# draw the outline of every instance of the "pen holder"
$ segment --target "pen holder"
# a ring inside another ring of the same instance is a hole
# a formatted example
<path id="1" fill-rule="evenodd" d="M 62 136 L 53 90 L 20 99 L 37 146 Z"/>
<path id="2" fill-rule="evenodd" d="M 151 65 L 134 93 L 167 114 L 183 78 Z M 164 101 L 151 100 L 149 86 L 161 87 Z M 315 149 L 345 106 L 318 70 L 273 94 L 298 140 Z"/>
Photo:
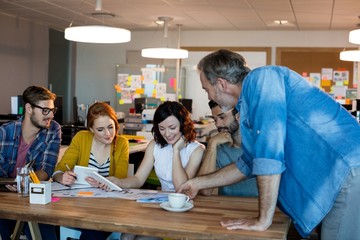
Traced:
<path id="1" fill-rule="evenodd" d="M 51 182 L 42 182 L 38 184 L 32 183 L 30 183 L 30 204 L 46 204 L 50 202 L 51 202 Z"/>

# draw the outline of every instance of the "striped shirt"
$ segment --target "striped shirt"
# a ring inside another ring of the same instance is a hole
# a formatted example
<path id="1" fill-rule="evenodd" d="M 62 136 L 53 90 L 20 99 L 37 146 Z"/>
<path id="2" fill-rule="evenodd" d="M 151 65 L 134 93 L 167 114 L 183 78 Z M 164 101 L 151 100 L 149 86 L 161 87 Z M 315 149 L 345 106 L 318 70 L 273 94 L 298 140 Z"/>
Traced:
<path id="1" fill-rule="evenodd" d="M 90 157 L 88 167 L 94 168 L 98 169 L 98 173 L 104 177 L 108 177 L 109 176 L 110 166 L 110 156 L 105 163 L 101 164 L 98 163 L 94 157 L 93 153 L 90 153 Z"/>

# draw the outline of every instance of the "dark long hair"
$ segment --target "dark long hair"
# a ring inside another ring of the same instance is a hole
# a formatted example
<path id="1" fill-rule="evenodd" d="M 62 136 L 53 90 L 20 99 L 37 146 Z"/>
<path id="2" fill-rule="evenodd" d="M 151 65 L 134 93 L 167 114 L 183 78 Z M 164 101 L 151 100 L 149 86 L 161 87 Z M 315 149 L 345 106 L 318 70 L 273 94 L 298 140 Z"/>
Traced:
<path id="1" fill-rule="evenodd" d="M 189 112 L 181 103 L 173 101 L 166 101 L 160 105 L 156 110 L 154 116 L 153 121 L 152 134 L 153 132 L 155 142 L 163 147 L 167 145 L 166 140 L 162 136 L 159 130 L 159 123 L 160 123 L 170 116 L 176 117 L 180 123 L 180 130 L 185 138 L 186 142 L 193 142 L 196 138 L 196 131 Z"/>

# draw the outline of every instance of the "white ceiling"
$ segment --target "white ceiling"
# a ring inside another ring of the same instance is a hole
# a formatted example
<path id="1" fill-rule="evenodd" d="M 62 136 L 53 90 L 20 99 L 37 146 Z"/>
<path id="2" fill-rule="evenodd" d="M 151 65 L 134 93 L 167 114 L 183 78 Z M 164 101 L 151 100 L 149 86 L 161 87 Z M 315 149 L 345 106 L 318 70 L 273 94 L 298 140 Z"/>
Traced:
<path id="1" fill-rule="evenodd" d="M 130 30 L 152 30 L 159 27 L 155 22 L 159 16 L 165 16 L 173 18 L 168 25 L 170 30 L 180 24 L 182 30 L 350 30 L 358 26 L 360 11 L 360 0 L 102 0 L 102 8 L 100 12 L 113 14 L 115 17 L 94 17 L 95 7 L 96 0 L 0 0 L 0 14 L 10 15 L 40 23 L 62 31 L 73 22 L 73 26 L 96 24 L 126 28 Z M 281 26 L 273 24 L 273 20 L 288 20 L 290 24 Z"/>

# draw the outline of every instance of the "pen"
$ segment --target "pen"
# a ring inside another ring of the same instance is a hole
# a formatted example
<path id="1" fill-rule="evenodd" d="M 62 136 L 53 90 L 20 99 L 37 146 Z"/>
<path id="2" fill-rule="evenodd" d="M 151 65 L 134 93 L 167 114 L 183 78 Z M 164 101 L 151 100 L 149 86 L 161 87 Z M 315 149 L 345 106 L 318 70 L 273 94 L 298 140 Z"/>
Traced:
<path id="1" fill-rule="evenodd" d="M 65 163 L 66 168 L 70 171 L 71 171 L 70 167 L 66 164 Z M 77 178 L 78 177 L 74 176 L 75 180 L 77 180 Z"/>
<path id="2" fill-rule="evenodd" d="M 71 171 L 70 167 L 66 164 L 65 165 L 69 172 L 70 171 Z"/>

